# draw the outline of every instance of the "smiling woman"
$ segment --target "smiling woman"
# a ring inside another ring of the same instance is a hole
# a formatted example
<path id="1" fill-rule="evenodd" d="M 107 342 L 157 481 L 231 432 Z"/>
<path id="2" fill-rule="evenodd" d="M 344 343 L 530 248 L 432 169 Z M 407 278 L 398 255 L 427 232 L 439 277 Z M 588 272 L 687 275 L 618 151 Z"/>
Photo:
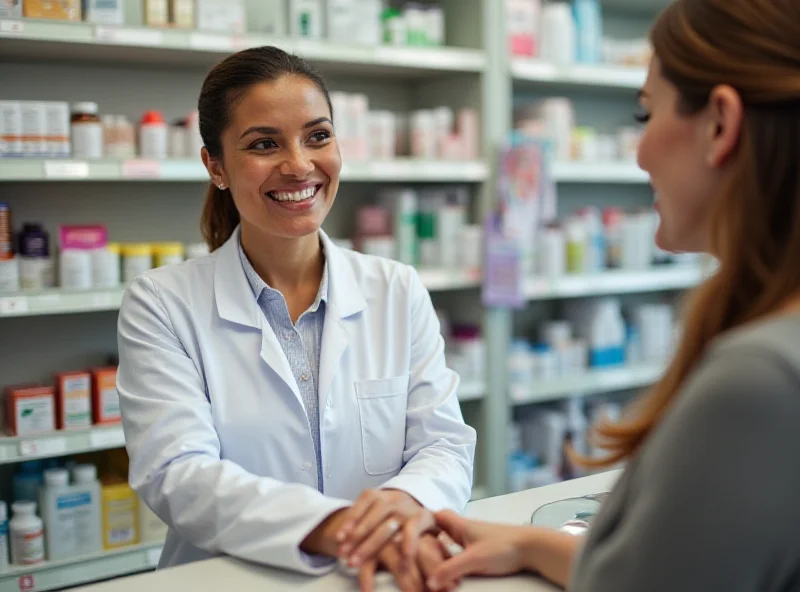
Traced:
<path id="1" fill-rule="evenodd" d="M 475 432 L 463 423 L 456 392 L 459 378 L 445 365 L 443 340 L 430 298 L 412 267 L 336 247 L 321 229 L 337 195 L 342 163 L 334 125 L 335 117 L 324 81 L 307 63 L 274 47 L 258 47 L 232 55 L 209 72 L 199 99 L 202 158 L 211 178 L 201 226 L 213 255 L 140 275 L 127 292 L 120 311 L 118 388 L 131 464 L 130 483 L 170 528 L 161 564 L 171 566 L 222 553 L 308 573 L 322 573 L 339 559 L 358 569 L 366 589 L 378 565 L 390 568 L 404 592 L 421 591 L 421 583 L 444 559 L 445 552 L 436 537 L 424 533 L 432 523 L 431 510 L 464 508 L 471 490 Z"/>

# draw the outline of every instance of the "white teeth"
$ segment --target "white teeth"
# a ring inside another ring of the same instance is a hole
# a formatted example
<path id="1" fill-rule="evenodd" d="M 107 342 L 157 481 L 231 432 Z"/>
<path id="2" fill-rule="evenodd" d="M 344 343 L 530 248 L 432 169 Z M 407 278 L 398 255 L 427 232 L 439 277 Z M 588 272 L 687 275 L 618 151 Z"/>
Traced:
<path id="1" fill-rule="evenodd" d="M 302 201 L 310 198 L 314 196 L 317 190 L 316 185 L 299 191 L 291 192 L 270 192 L 269 195 L 278 201 Z"/>

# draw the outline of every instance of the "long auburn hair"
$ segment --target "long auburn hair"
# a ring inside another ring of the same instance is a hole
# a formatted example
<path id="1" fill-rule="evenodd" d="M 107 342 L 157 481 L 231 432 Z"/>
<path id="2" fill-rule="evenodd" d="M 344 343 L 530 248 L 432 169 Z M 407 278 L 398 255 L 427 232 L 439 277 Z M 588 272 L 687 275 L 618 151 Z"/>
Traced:
<path id="1" fill-rule="evenodd" d="M 719 258 L 719 270 L 692 293 L 685 310 L 684 327 L 675 355 L 661 380 L 643 397 L 631 405 L 618 423 L 604 421 L 595 426 L 591 440 L 608 454 L 600 460 L 582 459 L 590 466 L 607 467 L 636 454 L 679 394 L 688 376 L 698 366 L 711 342 L 721 334 L 779 311 L 800 289 L 800 139 L 800 3 L 796 0 L 676 0 L 664 10 L 651 31 L 652 45 L 663 76 L 679 89 L 679 114 L 694 115 L 706 107 L 711 92 L 717 85 L 729 85 L 739 93 L 744 107 L 741 136 L 729 163 L 732 173 L 713 198 L 710 220 L 710 250 Z"/>

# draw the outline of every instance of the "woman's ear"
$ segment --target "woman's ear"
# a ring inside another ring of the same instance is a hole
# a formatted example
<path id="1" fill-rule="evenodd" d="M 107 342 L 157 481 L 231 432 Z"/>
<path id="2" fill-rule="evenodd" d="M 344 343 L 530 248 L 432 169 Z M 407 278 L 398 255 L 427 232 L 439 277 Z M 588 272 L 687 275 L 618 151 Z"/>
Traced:
<path id="1" fill-rule="evenodd" d="M 708 111 L 709 117 L 707 163 L 710 167 L 718 168 L 724 165 L 735 150 L 739 140 L 744 117 L 744 107 L 739 93 L 729 85 L 719 85 L 712 90 L 709 98 Z"/>
<path id="2" fill-rule="evenodd" d="M 221 159 L 217 158 L 211 156 L 206 147 L 203 147 L 201 151 L 201 156 L 203 163 L 207 170 L 211 179 L 212 183 L 221 189 L 226 189 L 229 185 L 226 175 L 222 166 Z"/>

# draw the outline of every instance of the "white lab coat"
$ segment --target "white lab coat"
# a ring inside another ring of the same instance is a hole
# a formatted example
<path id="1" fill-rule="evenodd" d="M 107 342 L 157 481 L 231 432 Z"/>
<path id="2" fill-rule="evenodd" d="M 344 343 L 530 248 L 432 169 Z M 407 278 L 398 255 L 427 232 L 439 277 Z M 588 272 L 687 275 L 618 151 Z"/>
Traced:
<path id="1" fill-rule="evenodd" d="M 330 513 L 349 504 L 366 488 L 396 488 L 407 492 L 429 509 L 463 509 L 470 495 L 476 434 L 463 421 L 457 398 L 458 376 L 445 366 L 444 344 L 430 297 L 412 267 L 338 248 L 322 232 L 330 279 L 319 372 L 320 430 L 325 496 L 317 491 L 315 452 L 302 399 L 286 357 L 254 297 L 238 256 L 239 232 L 210 257 L 154 270 L 136 279 L 124 295 L 119 320 L 119 368 L 117 381 L 127 447 L 131 460 L 129 481 L 142 498 L 170 527 L 160 566 L 172 566 L 221 554 L 313 574 L 326 572 L 332 561 L 300 552 L 299 543 Z"/>

